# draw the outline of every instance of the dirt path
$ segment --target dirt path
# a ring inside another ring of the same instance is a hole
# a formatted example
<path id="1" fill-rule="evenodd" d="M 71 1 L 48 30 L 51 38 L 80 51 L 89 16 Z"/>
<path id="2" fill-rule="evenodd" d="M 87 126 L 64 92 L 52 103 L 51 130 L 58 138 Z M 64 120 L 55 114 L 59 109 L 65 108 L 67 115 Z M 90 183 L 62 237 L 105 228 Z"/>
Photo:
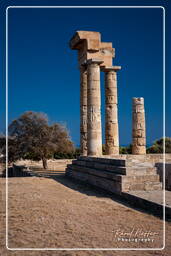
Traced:
<path id="1" fill-rule="evenodd" d="M 68 179 L 63 176 L 59 176 L 57 180 L 35 177 L 9 178 L 9 248 L 42 248 L 46 247 L 51 248 L 115 248 L 132 247 L 136 248 L 140 247 L 147 248 L 162 247 L 163 221 L 151 215 L 130 208 L 113 199 L 108 197 L 103 193 L 89 186 L 82 185 Z M 4 220 L 5 216 L 5 179 L 0 179 L 3 204 L 1 211 L 1 225 L 2 227 L 0 235 L 1 245 L 1 255 L 20 255 L 24 256 L 35 255 L 64 255 L 68 256 L 73 255 L 108 255 L 168 255 L 171 250 L 171 224 L 167 222 L 166 227 L 167 245 L 165 250 L 159 251 L 103 251 L 47 251 L 43 252 L 39 251 L 7 251 L 5 248 L 4 233 L 5 235 L 5 224 Z M 145 232 L 149 231 L 153 232 L 150 238 L 155 240 L 148 241 L 130 242 L 116 240 L 123 235 L 119 232 L 132 232 L 132 238 L 134 238 L 135 232 L 138 232 L 138 238 L 142 238 Z"/>

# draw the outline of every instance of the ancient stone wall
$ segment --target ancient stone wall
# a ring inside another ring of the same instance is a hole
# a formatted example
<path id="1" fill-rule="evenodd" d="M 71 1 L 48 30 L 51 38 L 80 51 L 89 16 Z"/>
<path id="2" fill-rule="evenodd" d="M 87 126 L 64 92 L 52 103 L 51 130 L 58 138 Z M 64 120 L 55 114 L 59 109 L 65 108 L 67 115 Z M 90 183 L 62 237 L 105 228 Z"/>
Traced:
<path id="1" fill-rule="evenodd" d="M 138 161 L 138 160 L 151 163 L 163 163 L 164 161 L 164 155 L 162 154 L 153 154 L 139 155 L 125 154 L 121 154 L 119 155 L 117 157 L 117 155 L 113 158 L 118 159 L 129 159 L 133 161 Z M 166 155 L 165 153 L 165 158 L 166 162 L 170 163 L 171 161 L 171 154 L 167 153 Z M 110 156 L 103 156 L 106 158 L 110 158 Z"/>
<path id="2" fill-rule="evenodd" d="M 88 157 L 80 156 L 77 160 L 73 160 L 71 165 L 67 165 L 66 171 L 66 175 L 73 178 L 84 181 L 88 183 L 104 189 L 111 192 L 116 193 L 120 193 L 125 192 L 132 191 L 162 190 L 162 184 L 159 180 L 159 176 L 156 172 L 156 169 L 153 162 L 147 162 L 140 158 L 136 162 L 134 158 L 130 159 L 126 159 L 99 157 Z"/>
<path id="3" fill-rule="evenodd" d="M 171 191 L 171 162 L 169 163 L 166 162 L 165 167 L 165 189 Z M 163 182 L 164 173 L 163 169 L 164 171 L 164 167 L 163 163 L 156 163 L 156 165 L 155 165 L 157 168 L 157 173 L 158 173 L 160 177 L 160 181 Z"/>

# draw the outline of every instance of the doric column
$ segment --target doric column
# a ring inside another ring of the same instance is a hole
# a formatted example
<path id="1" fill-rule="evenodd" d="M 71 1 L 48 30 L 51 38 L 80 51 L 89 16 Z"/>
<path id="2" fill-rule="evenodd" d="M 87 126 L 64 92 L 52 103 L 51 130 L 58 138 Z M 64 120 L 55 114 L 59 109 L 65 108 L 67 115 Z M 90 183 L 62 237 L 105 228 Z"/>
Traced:
<path id="1" fill-rule="evenodd" d="M 119 153 L 119 141 L 118 120 L 118 109 L 117 88 L 117 71 L 121 69 L 121 67 L 119 66 L 115 66 L 111 67 L 106 67 L 102 69 L 105 73 L 105 153 L 108 155 L 118 155 Z"/>
<path id="2" fill-rule="evenodd" d="M 144 102 L 144 98 L 133 98 L 133 108 L 132 127 L 132 154 L 137 154 L 139 155 L 146 154 L 146 138 L 145 121 L 145 117 Z"/>
<path id="3" fill-rule="evenodd" d="M 80 68 L 80 138 L 81 154 L 85 156 L 87 155 L 87 73 L 86 66 L 81 65 Z"/>
<path id="4" fill-rule="evenodd" d="M 102 138 L 101 119 L 101 103 L 100 82 L 100 69 L 99 65 L 104 62 L 103 61 L 96 59 L 89 59 L 87 62 L 87 115 L 87 145 L 88 155 L 91 156 L 98 156 L 102 155 Z"/>

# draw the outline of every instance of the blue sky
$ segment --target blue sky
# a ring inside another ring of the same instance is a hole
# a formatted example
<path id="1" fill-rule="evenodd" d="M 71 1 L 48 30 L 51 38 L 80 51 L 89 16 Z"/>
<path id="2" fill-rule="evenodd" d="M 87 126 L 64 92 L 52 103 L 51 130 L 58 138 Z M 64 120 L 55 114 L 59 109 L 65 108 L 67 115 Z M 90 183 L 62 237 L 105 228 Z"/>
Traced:
<path id="1" fill-rule="evenodd" d="M 79 72 L 77 60 L 77 52 L 70 49 L 68 43 L 70 39 L 76 30 L 84 30 L 97 31 L 101 32 L 102 41 L 108 42 L 112 42 L 116 52 L 116 57 L 113 62 L 114 65 L 122 65 L 122 70 L 118 72 L 119 122 L 120 144 L 123 145 L 131 143 L 131 134 L 132 118 L 131 114 L 132 102 L 132 97 L 144 97 L 145 101 L 147 136 L 147 144 L 151 144 L 156 139 L 162 137 L 163 131 L 163 114 L 162 107 L 163 79 L 162 64 L 163 52 L 162 54 L 163 42 L 162 36 L 163 30 L 163 12 L 162 8 L 149 9 L 145 8 L 137 9 L 119 8 L 97 9 L 77 8 L 60 9 L 56 8 L 44 9 L 39 8 L 17 9 L 12 9 L 9 9 L 9 57 L 8 61 L 9 75 L 9 122 L 16 118 L 24 112 L 30 110 L 47 113 L 50 120 L 60 122 L 66 125 L 75 144 L 79 145 Z M 3 50 L 4 46 L 5 7 L 9 5 L 37 5 L 68 5 L 67 1 L 57 1 L 2 1 L 1 12 L 1 20 L 4 24 L 1 36 L 3 39 Z M 167 51 L 166 64 L 166 135 L 171 137 L 171 132 L 169 128 L 171 124 L 170 113 L 169 88 L 170 76 L 168 72 L 170 63 L 168 57 L 171 53 Z M 120 4 L 146 5 L 152 3 L 155 5 L 166 5 L 166 13 L 169 9 L 167 1 L 121 1 L 94 1 L 94 5 L 115 5 Z M 5 99 L 5 68 L 3 64 L 2 70 L 2 80 L 0 110 L 1 121 L 0 125 L 0 131 L 4 131 Z M 102 72 L 101 77 L 102 111 L 102 123 L 104 132 L 104 76 Z M 78 1 L 73 2 L 69 0 L 69 5 L 81 5 Z M 168 46 L 170 39 L 166 29 L 167 40 L 165 45 Z M 2 63 L 5 64 L 5 54 L 1 52 L 2 56 Z M 89 1 L 81 1 L 82 5 L 88 5 Z"/>

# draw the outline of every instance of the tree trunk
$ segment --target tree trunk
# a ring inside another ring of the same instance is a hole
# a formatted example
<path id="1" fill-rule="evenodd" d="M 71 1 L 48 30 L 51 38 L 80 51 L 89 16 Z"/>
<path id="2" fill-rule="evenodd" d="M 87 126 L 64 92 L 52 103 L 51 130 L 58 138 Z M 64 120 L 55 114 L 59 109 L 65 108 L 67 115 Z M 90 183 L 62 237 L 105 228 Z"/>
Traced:
<path id="1" fill-rule="evenodd" d="M 43 164 L 43 168 L 46 169 L 47 169 L 48 165 L 47 167 L 47 160 L 44 156 L 42 159 Z"/>

